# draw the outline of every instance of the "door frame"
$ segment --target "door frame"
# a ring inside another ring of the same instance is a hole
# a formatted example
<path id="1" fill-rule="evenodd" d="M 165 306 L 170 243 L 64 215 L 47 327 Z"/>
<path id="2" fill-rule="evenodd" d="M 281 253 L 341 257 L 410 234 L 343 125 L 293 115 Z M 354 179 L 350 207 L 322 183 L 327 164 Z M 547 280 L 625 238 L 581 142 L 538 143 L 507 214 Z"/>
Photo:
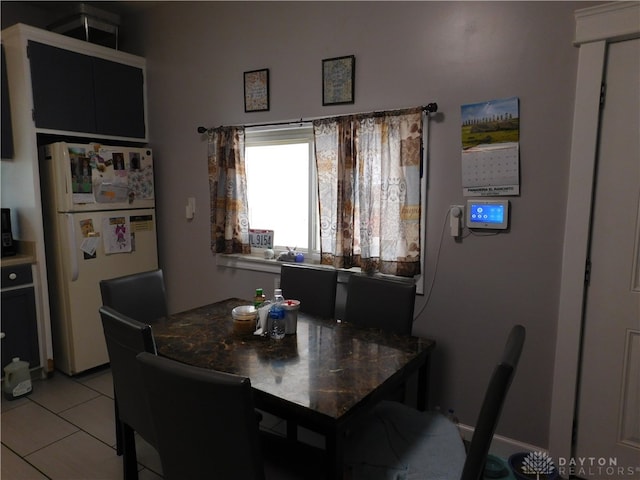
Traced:
<path id="1" fill-rule="evenodd" d="M 607 43 L 634 38 L 640 36 L 640 2 L 614 2 L 575 11 L 576 26 L 574 44 L 579 50 L 571 150 L 559 305 L 548 442 L 550 455 L 554 458 L 570 458 L 572 454 L 573 427 L 578 381 L 585 289 L 585 267 L 587 259 L 598 141 L 601 86 L 606 65 Z"/>

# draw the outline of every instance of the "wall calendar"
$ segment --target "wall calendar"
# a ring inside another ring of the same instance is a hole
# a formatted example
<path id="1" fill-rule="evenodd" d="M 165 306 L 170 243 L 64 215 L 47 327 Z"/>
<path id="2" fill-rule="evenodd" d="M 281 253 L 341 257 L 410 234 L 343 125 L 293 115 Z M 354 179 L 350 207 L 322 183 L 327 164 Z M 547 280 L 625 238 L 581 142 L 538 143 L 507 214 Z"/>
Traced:
<path id="1" fill-rule="evenodd" d="M 517 97 L 461 106 L 462 168 L 462 184 L 464 196 L 487 196 L 516 195 L 520 194 L 519 175 L 519 106 Z"/>

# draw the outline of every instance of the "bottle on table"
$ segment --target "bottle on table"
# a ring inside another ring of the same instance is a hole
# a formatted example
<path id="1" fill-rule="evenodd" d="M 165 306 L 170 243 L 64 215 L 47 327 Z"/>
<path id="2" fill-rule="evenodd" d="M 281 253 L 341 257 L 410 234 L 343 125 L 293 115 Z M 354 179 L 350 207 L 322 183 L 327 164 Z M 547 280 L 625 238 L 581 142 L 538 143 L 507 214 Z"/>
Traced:
<path id="1" fill-rule="evenodd" d="M 282 305 L 284 301 L 281 289 L 275 289 L 273 302 L 269 310 L 269 333 L 270 337 L 278 340 L 284 338 L 286 329 L 285 312 Z"/>
<path id="2" fill-rule="evenodd" d="M 265 302 L 266 298 L 262 288 L 257 288 L 255 294 L 254 301 L 254 305 L 257 310 Z"/>

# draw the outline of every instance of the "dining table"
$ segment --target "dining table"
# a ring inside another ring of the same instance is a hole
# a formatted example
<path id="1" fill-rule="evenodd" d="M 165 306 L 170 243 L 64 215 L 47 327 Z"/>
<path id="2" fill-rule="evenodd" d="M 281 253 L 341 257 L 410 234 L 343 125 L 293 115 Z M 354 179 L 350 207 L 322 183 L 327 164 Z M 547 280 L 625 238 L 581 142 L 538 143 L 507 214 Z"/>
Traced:
<path id="1" fill-rule="evenodd" d="M 436 344 L 433 340 L 357 326 L 331 318 L 321 318 L 298 311 L 296 332 L 279 340 L 236 330 L 231 313 L 234 307 L 253 303 L 240 298 L 230 298 L 171 315 L 152 326 L 158 354 L 191 365 L 248 377 L 253 388 L 255 407 L 286 420 L 288 437 L 296 439 L 297 424 L 325 436 L 326 477 L 330 479 L 343 479 L 343 451 L 345 436 L 361 417 L 416 374 L 418 381 L 416 407 L 423 411 L 427 407 L 430 355 Z"/>

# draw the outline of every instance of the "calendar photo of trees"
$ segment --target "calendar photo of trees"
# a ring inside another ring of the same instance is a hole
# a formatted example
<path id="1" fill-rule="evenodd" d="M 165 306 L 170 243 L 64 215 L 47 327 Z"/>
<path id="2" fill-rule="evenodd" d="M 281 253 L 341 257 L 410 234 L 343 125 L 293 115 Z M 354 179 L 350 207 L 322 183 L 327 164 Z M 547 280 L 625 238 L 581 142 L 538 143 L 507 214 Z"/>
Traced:
<path id="1" fill-rule="evenodd" d="M 493 145 L 503 143 L 519 143 L 519 106 L 517 96 L 512 98 L 502 99 L 473 104 L 463 105 L 461 109 L 462 119 L 462 146 L 463 150 L 485 145 Z"/>

